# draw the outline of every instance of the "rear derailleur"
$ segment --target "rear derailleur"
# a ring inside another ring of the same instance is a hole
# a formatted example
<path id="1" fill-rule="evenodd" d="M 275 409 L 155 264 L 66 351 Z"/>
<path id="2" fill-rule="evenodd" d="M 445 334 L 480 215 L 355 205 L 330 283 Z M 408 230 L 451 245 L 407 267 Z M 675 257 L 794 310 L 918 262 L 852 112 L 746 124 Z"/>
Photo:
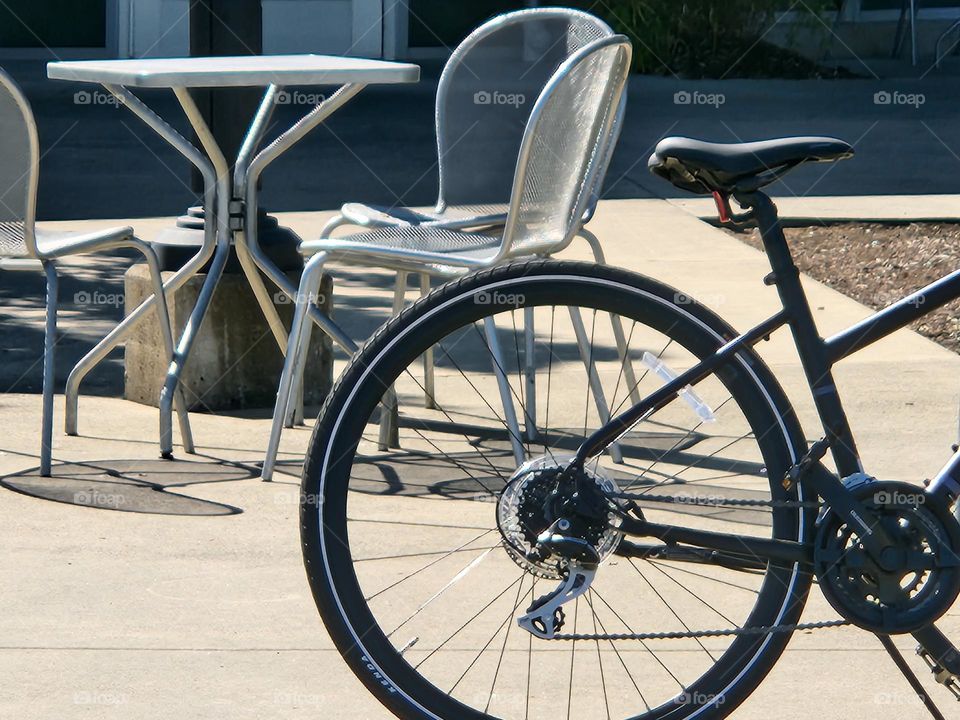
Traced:
<path id="1" fill-rule="evenodd" d="M 565 614 L 562 606 L 586 593 L 594 580 L 600 561 L 600 555 L 592 545 L 585 540 L 553 532 L 556 528 L 552 527 L 540 535 L 535 553 L 547 552 L 553 555 L 559 555 L 566 559 L 561 582 L 553 591 L 537 599 L 517 621 L 520 627 L 543 639 L 552 639 L 565 625 Z M 568 520 L 562 519 L 553 524 L 571 526 Z"/>

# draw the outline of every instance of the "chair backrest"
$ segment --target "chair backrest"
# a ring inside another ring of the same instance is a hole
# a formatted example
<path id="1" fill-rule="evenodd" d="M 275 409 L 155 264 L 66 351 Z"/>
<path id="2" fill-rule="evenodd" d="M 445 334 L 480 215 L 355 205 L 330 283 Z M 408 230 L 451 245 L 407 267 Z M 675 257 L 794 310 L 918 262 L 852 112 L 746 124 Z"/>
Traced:
<path id="1" fill-rule="evenodd" d="M 594 193 L 598 174 L 604 172 L 609 158 L 608 149 L 629 72 L 632 48 L 625 36 L 612 36 L 594 41 L 567 60 L 552 77 L 535 103 L 522 141 L 499 258 L 535 253 L 542 254 L 557 252 L 568 244 L 577 232 Z"/>
<path id="2" fill-rule="evenodd" d="M 0 257 L 37 257 L 34 226 L 39 160 L 39 144 L 36 124 L 29 104 L 21 89 L 5 71 L 0 70 Z"/>
<path id="3" fill-rule="evenodd" d="M 503 14 L 479 26 L 457 47 L 446 64 L 438 84 L 436 103 L 436 127 L 439 169 L 438 210 L 457 204 L 492 204 L 508 202 L 519 149 L 533 103 L 558 67 L 581 48 L 600 38 L 614 35 L 609 26 L 591 14 L 567 8 L 536 8 Z"/>

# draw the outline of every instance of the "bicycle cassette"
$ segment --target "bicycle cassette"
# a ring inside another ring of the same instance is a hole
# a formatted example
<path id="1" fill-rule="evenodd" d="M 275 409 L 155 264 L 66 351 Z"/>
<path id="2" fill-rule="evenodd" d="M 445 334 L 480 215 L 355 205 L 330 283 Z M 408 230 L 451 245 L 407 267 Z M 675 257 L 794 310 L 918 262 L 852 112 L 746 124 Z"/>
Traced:
<path id="1" fill-rule="evenodd" d="M 815 572 L 821 589 L 828 601 L 843 617 L 861 628 L 880 634 L 908 633 L 933 623 L 951 607 L 960 593 L 960 526 L 948 510 L 935 503 L 920 489 L 907 483 L 883 481 L 865 484 L 850 490 L 867 511 L 867 526 L 881 526 L 896 544 L 884 550 L 879 560 L 874 560 L 862 544 L 863 527 L 849 525 L 829 507 L 818 520 L 814 556 Z"/>

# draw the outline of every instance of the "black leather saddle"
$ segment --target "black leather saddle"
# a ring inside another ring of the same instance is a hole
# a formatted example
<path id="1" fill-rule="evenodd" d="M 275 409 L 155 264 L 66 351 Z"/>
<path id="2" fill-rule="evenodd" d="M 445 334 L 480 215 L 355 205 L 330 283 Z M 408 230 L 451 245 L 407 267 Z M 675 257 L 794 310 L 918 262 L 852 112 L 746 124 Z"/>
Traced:
<path id="1" fill-rule="evenodd" d="M 774 181 L 794 167 L 806 162 L 828 162 L 851 157 L 854 153 L 851 145 L 841 140 L 828 137 L 807 136 L 774 139 L 748 143 L 714 143 L 683 137 L 668 137 L 659 142 L 647 165 L 653 173 L 668 180 L 678 187 L 699 194 L 719 193 L 724 195 L 755 190 Z"/>

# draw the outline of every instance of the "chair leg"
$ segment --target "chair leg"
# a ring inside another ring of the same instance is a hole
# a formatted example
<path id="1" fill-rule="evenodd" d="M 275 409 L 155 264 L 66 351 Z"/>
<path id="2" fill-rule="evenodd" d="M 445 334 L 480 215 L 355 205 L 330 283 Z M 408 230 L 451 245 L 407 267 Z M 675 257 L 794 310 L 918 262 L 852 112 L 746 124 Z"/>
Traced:
<path id="1" fill-rule="evenodd" d="M 539 435 L 536 422 L 537 414 L 535 347 L 535 324 L 534 315 L 535 307 L 524 307 L 524 333 L 525 337 L 524 358 L 524 371 L 526 406 L 524 422 L 527 438 L 530 442 L 536 441 Z"/>
<path id="2" fill-rule="evenodd" d="M 515 462 L 519 466 L 525 462 L 526 457 L 521 438 L 521 433 L 518 422 L 509 382 L 506 376 L 504 358 L 497 334 L 496 324 L 493 317 L 486 317 L 484 321 L 484 332 L 491 355 L 491 360 L 494 373 L 496 377 L 508 433 Z"/>
<path id="3" fill-rule="evenodd" d="M 143 254 L 146 260 L 151 278 L 157 311 L 161 336 L 168 365 L 172 361 L 174 353 L 174 344 L 172 324 L 164 292 L 162 273 L 156 256 L 152 251 L 143 250 Z M 175 394 L 173 406 L 178 418 L 178 423 L 181 435 L 181 439 L 185 452 L 195 454 L 195 449 L 182 385 Z"/>
<path id="4" fill-rule="evenodd" d="M 435 363 L 433 346 L 423 354 L 424 376 L 424 389 L 425 393 L 424 406 L 427 409 L 437 409 L 435 397 Z M 420 273 L 420 291 L 421 297 L 426 296 L 431 291 L 430 280 L 430 275 L 426 273 Z"/>
<path id="5" fill-rule="evenodd" d="M 380 420 L 380 427 L 378 441 L 378 450 L 385 451 L 392 447 L 399 447 L 399 407 L 398 400 L 394 386 L 390 386 L 384 395 Z M 395 281 L 394 295 L 392 312 L 394 317 L 403 310 L 407 289 L 408 273 L 404 271 L 397 271 Z"/>
<path id="6" fill-rule="evenodd" d="M 46 321 L 44 343 L 41 444 L 40 475 L 47 478 L 51 475 L 54 386 L 55 382 L 55 350 L 57 331 L 58 288 L 59 282 L 56 265 L 53 261 L 44 261 L 43 266 L 46 277 Z"/>
<path id="7" fill-rule="evenodd" d="M 291 385 L 289 397 L 287 401 L 287 410 L 284 420 L 284 428 L 290 428 L 303 424 L 303 401 L 305 372 L 313 328 L 313 322 L 306 322 L 298 339 L 294 358 L 293 375 L 294 381 Z M 301 298 L 308 306 L 313 300 L 314 294 Z"/>
<path id="8" fill-rule="evenodd" d="M 570 307 L 569 312 L 577 340 L 580 356 L 587 372 L 588 379 L 601 423 L 606 424 L 610 418 L 610 412 L 592 354 L 585 328 L 579 308 Z M 608 449 L 610 454 L 615 463 L 619 464 L 623 463 L 622 453 L 618 444 L 613 442 Z"/>
<path id="9" fill-rule="evenodd" d="M 305 426 L 304 396 L 305 384 L 303 374 L 300 374 L 300 380 L 292 390 L 292 395 L 288 412 L 288 417 L 284 427 L 291 427 Z M 310 339 L 309 335 L 312 335 L 312 322 L 305 328 L 305 332 L 308 336 L 303 345 L 305 355 L 309 354 Z M 306 357 L 303 358 L 303 367 L 306 368 Z"/>
<path id="10" fill-rule="evenodd" d="M 626 385 L 628 389 L 631 401 L 634 405 L 640 403 L 642 399 L 632 362 L 629 358 L 629 349 L 626 343 L 626 338 L 620 316 L 610 313 L 610 319 L 613 332 L 618 351 L 618 356 Z M 596 262 L 602 265 L 606 264 L 605 256 L 598 238 L 592 232 L 582 227 L 578 234 L 587 241 L 591 248 Z"/>
<path id="11" fill-rule="evenodd" d="M 292 393 L 291 388 L 297 384 L 296 369 L 299 343 L 307 324 L 311 322 L 309 315 L 309 299 L 320 285 L 326 253 L 318 253 L 309 259 L 305 265 L 296 298 L 294 316 L 289 335 L 283 370 L 280 378 L 268 445 L 260 477 L 265 481 L 271 481 L 276 461 L 280 440 Z"/>

